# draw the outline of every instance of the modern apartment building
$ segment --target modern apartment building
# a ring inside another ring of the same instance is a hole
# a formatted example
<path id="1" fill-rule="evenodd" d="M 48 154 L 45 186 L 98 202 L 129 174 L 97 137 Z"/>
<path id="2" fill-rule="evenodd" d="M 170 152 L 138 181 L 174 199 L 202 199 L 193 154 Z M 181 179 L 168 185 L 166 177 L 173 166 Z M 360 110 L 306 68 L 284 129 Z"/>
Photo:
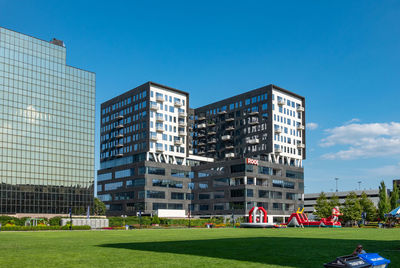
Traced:
<path id="1" fill-rule="evenodd" d="M 98 172 L 97 184 L 98 197 L 106 203 L 109 215 L 136 214 L 139 210 L 146 214 L 157 213 L 157 209 L 180 209 L 198 216 L 229 215 L 234 213 L 243 217 L 254 205 L 261 206 L 270 211 L 270 215 L 282 218 L 289 215 L 300 204 L 299 197 L 304 191 L 304 182 L 302 161 L 305 157 L 304 112 L 304 98 L 281 88 L 271 85 L 236 96 L 196 109 L 189 109 L 189 93 L 151 82 L 149 82 L 106 102 L 101 105 L 101 168 Z"/>
<path id="2" fill-rule="evenodd" d="M 62 41 L 54 39 L 49 42 L 19 33 L 0 27 L 0 214 L 68 214 L 71 208 L 74 213 L 85 211 L 93 202 L 94 166 L 95 74 L 66 64 L 66 47 Z"/>
<path id="3" fill-rule="evenodd" d="M 256 156 L 262 160 L 292 166 L 302 167 L 302 161 L 305 157 L 305 98 L 274 85 L 269 85 L 195 109 L 195 119 L 193 141 L 193 153 L 221 160 L 240 157 L 251 157 Z"/>

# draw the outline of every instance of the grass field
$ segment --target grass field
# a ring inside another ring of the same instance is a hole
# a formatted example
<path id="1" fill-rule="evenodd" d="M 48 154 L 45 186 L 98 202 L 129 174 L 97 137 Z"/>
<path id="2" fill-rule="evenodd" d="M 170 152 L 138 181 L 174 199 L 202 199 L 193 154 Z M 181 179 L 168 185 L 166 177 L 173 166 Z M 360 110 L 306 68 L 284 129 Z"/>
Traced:
<path id="1" fill-rule="evenodd" d="M 337 256 L 350 254 L 358 243 L 362 243 L 367 252 L 376 252 L 392 261 L 391 267 L 400 267 L 400 229 L 349 229 L 341 229 L 185 229 L 110 231 L 52 231 L 30 232 L 0 232 L 0 267 L 305 267 L 322 267 L 323 262 L 329 262 Z"/>

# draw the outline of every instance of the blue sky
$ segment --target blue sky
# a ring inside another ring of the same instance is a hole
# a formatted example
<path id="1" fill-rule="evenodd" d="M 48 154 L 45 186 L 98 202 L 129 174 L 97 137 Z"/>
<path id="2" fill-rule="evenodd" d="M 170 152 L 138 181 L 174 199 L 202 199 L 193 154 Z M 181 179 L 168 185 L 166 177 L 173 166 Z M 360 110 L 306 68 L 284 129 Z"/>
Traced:
<path id="1" fill-rule="evenodd" d="M 96 108 L 98 117 L 100 103 L 150 80 L 189 92 L 191 96 L 191 107 L 195 107 L 271 83 L 295 92 L 306 97 L 307 144 L 307 159 L 304 163 L 306 192 L 330 191 L 335 189 L 335 177 L 339 177 L 339 190 L 349 190 L 358 189 L 358 181 L 362 181 L 361 189 L 377 188 L 382 178 L 390 186 L 392 178 L 400 178 L 400 120 L 399 116 L 400 48 L 400 1 L 382 1 L 269 1 L 54 1 L 0 1 L 0 26 L 47 40 L 55 37 L 64 41 L 67 47 L 67 64 L 96 72 L 97 77 Z M 99 121 L 97 117 L 96 128 L 96 167 L 98 167 L 98 140 Z"/>

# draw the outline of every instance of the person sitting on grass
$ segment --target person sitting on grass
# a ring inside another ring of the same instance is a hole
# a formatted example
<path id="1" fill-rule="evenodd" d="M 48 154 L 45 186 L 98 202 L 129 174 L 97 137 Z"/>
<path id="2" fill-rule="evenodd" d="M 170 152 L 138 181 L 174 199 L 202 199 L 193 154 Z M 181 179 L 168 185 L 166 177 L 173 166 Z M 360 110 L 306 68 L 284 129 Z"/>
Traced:
<path id="1" fill-rule="evenodd" d="M 360 254 L 365 254 L 366 252 L 367 251 L 363 250 L 363 246 L 359 244 L 356 248 L 353 253 L 354 256 L 356 256 Z"/>

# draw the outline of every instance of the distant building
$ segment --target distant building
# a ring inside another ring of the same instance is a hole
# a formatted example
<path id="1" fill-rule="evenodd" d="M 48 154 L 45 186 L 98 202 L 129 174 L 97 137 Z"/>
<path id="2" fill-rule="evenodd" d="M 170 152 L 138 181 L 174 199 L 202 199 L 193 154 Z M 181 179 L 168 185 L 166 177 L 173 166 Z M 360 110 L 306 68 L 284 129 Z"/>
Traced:
<path id="1" fill-rule="evenodd" d="M 140 211 L 146 214 L 156 213 L 159 209 L 182 210 L 196 216 L 231 215 L 244 216 L 254 206 L 261 206 L 268 210 L 268 215 L 282 218 L 289 215 L 302 204 L 298 197 L 304 192 L 304 174 L 302 162 L 305 157 L 305 98 L 273 85 L 262 87 L 194 110 L 189 108 L 189 93 L 152 82 L 148 82 L 105 102 L 101 106 L 100 168 L 97 179 L 97 188 L 98 196 L 106 205 L 108 215 L 135 215 Z"/>
<path id="2" fill-rule="evenodd" d="M 331 192 L 324 192 L 328 199 L 335 195 L 339 197 L 339 201 L 341 205 L 343 205 L 347 196 L 350 192 L 355 192 L 358 197 L 361 197 L 361 195 L 364 191 L 366 193 L 368 197 L 373 203 L 376 208 L 378 206 L 379 198 L 379 191 L 380 190 L 377 189 L 373 190 L 361 190 L 353 191 Z M 312 193 L 310 194 L 304 194 L 304 212 L 309 213 L 313 213 L 315 209 L 316 201 L 320 195 L 322 193 Z"/>
<path id="3" fill-rule="evenodd" d="M 393 180 L 393 190 L 394 188 L 395 187 L 397 186 L 400 190 L 400 179 L 396 180 Z"/>
<path id="4" fill-rule="evenodd" d="M 0 214 L 20 214 L 28 216 L 32 214 L 68 214 L 71 208 L 73 213 L 85 212 L 93 203 L 95 104 L 95 74 L 66 64 L 66 48 L 62 41 L 54 39 L 49 42 L 0 27 Z"/>

